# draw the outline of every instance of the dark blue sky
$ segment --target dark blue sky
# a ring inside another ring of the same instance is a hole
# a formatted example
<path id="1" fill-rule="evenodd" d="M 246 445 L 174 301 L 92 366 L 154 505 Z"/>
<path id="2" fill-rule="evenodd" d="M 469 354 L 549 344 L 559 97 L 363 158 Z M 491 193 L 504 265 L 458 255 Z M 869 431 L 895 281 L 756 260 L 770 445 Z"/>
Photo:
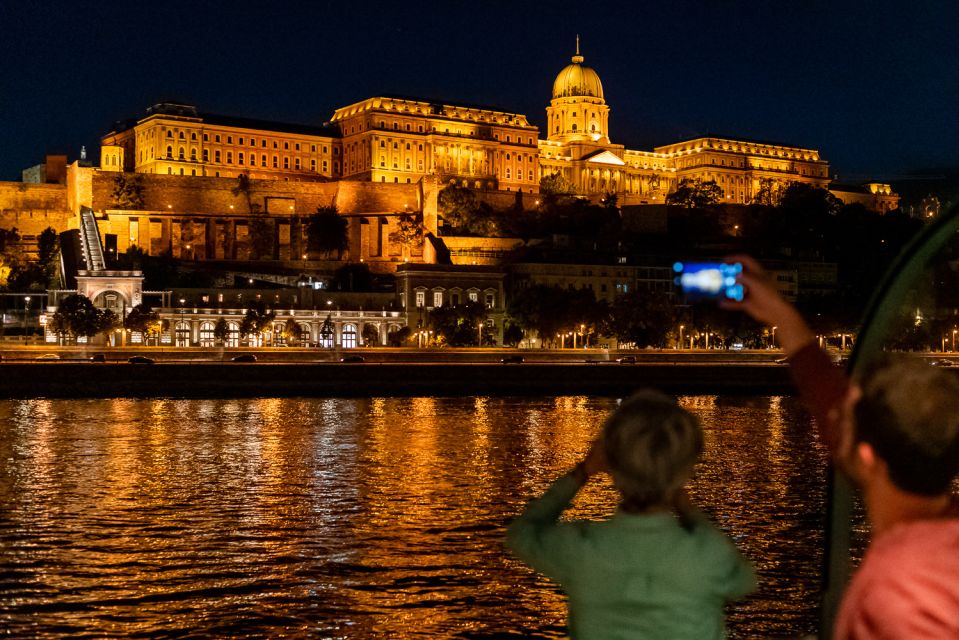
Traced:
<path id="1" fill-rule="evenodd" d="M 569 62 L 578 32 L 587 64 L 599 72 L 610 109 L 611 140 L 639 150 L 708 132 L 789 143 L 818 149 L 842 178 L 890 177 L 915 169 L 959 166 L 959 9 L 950 1 L 868 2 L 703 0 L 660 2 L 525 2 L 491 0 L 424 2 L 196 0 L 192 2 L 0 2 L 0 179 L 19 179 L 20 169 L 40 162 L 47 151 L 65 151 L 76 159 L 81 143 L 92 150 L 114 120 L 142 116 L 147 105 L 166 99 L 188 100 L 207 112 L 314 124 L 329 119 L 334 108 L 384 92 L 483 104 L 525 113 L 542 127 L 554 75 Z"/>

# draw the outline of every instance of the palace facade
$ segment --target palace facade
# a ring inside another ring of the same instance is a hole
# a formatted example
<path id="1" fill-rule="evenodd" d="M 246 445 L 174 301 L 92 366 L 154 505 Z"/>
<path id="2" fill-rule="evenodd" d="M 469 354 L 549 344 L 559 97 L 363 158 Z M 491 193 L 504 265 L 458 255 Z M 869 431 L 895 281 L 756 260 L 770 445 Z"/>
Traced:
<path id="1" fill-rule="evenodd" d="M 427 177 L 480 190 L 538 193 L 540 178 L 559 173 L 580 196 L 618 195 L 622 204 L 659 203 L 685 179 L 717 182 L 724 202 L 742 204 L 751 202 L 765 179 L 780 183 L 801 182 L 827 188 L 830 181 L 828 162 L 814 149 L 728 137 L 704 136 L 646 150 L 633 150 L 612 142 L 602 82 L 594 69 L 585 65 L 577 43 L 576 54 L 554 79 L 545 135 L 522 114 L 492 108 L 393 96 L 377 96 L 335 110 L 330 121 L 318 126 L 292 125 L 201 113 L 192 105 L 161 103 L 148 108 L 146 117 L 124 123 L 102 138 L 100 170 L 188 176 L 235 177 L 243 173 L 252 179 L 300 181 L 358 181 L 415 185 Z"/>

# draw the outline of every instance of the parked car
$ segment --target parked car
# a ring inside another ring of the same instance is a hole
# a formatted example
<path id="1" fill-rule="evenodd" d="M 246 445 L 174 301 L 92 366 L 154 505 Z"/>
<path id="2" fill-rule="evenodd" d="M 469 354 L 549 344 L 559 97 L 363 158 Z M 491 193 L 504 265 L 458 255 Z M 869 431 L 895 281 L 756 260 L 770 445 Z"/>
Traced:
<path id="1" fill-rule="evenodd" d="M 341 363 L 361 363 L 365 362 L 364 357 L 359 355 L 350 355 L 342 358 L 340 360 Z"/>
<path id="2" fill-rule="evenodd" d="M 624 356 L 617 359 L 617 362 L 624 364 L 636 364 L 636 356 Z"/>
<path id="3" fill-rule="evenodd" d="M 145 356 L 137 355 L 128 358 L 127 362 L 130 364 L 154 364 L 154 359 Z"/>
<path id="4" fill-rule="evenodd" d="M 99 363 L 105 363 L 106 361 L 105 354 L 101 353 L 97 353 L 90 356 L 89 359 L 90 362 Z"/>
<path id="5" fill-rule="evenodd" d="M 518 364 L 524 362 L 524 357 L 521 355 L 510 355 L 512 356 L 507 356 L 501 359 L 502 364 Z"/>
<path id="6" fill-rule="evenodd" d="M 43 355 L 36 356 L 36 360 L 50 361 L 55 360 L 60 360 L 60 355 L 51 353 L 41 354 Z"/>
<path id="7" fill-rule="evenodd" d="M 252 354 L 239 354 L 241 355 L 234 356 L 231 360 L 232 362 L 243 363 L 253 363 L 257 361 L 256 355 Z"/>

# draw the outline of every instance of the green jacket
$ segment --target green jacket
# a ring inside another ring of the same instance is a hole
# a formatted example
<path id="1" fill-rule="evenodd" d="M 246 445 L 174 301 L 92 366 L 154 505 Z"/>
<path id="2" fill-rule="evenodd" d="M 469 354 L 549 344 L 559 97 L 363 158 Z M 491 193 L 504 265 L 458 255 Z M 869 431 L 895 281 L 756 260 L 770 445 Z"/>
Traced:
<path id="1" fill-rule="evenodd" d="M 694 514 L 692 530 L 684 529 L 672 513 L 638 514 L 616 513 L 610 520 L 598 522 L 558 522 L 561 515 L 581 487 L 571 474 L 557 479 L 542 497 L 532 501 L 521 516 L 508 528 L 508 545 L 518 557 L 560 584 L 569 597 L 569 634 L 576 639 L 616 639 L 711 640 L 725 638 L 724 607 L 725 601 L 747 594 L 756 588 L 755 572 L 731 541 L 700 513 Z"/>

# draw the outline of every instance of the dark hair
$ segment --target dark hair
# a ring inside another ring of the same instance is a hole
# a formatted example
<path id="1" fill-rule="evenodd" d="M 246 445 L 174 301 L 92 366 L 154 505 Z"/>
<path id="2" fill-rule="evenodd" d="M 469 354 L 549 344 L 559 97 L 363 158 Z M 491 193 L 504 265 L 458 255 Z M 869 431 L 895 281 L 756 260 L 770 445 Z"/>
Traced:
<path id="1" fill-rule="evenodd" d="M 603 427 L 604 446 L 609 468 L 615 484 L 623 495 L 623 505 L 627 510 L 640 511 L 652 506 L 670 502 L 691 474 L 692 469 L 703 449 L 703 433 L 698 421 L 694 416 L 677 405 L 673 399 L 658 391 L 640 391 L 624 401 L 607 419 Z"/>
<path id="2" fill-rule="evenodd" d="M 891 481 L 902 490 L 920 495 L 933 496 L 947 492 L 953 479 L 959 471 L 959 381 L 949 372 L 932 368 L 920 359 L 901 357 L 884 357 L 868 368 L 859 379 L 862 395 L 855 408 L 855 440 L 870 444 L 887 465 Z"/>

